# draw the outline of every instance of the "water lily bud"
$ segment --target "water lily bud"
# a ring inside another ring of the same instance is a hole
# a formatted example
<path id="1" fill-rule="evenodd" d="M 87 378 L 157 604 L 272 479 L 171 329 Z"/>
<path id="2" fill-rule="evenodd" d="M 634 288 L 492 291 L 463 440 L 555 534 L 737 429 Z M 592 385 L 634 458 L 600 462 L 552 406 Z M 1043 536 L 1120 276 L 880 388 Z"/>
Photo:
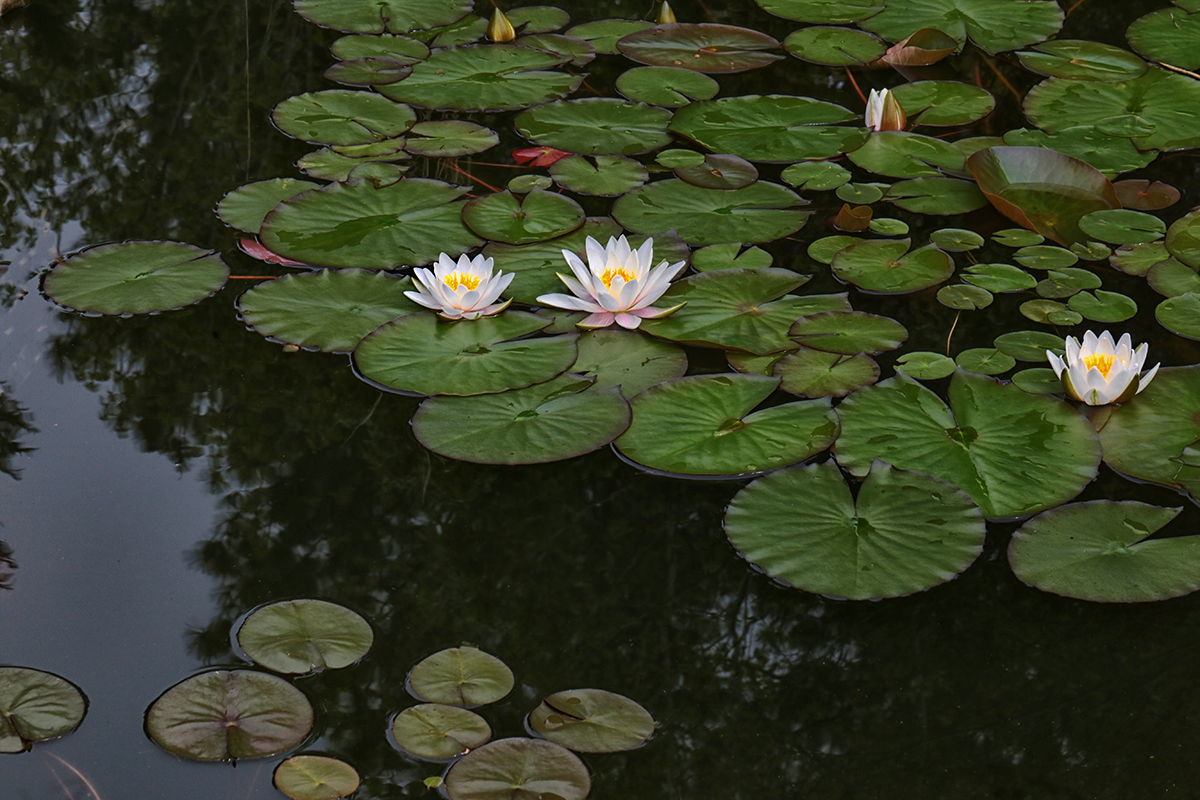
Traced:
<path id="1" fill-rule="evenodd" d="M 676 23 L 677 19 L 667 0 L 664 0 L 661 5 L 657 19 L 657 23 L 660 24 Z"/>
<path id="2" fill-rule="evenodd" d="M 1139 374 L 1149 347 L 1144 343 L 1133 351 L 1130 335 L 1126 332 L 1117 343 L 1107 330 L 1099 336 L 1088 330 L 1081 345 L 1073 336 L 1066 339 L 1066 351 L 1063 359 L 1047 350 L 1047 357 L 1069 396 L 1093 406 L 1127 402 L 1149 384 L 1159 368 L 1157 364 L 1146 373 Z"/>
<path id="3" fill-rule="evenodd" d="M 489 40 L 493 42 L 505 42 L 512 41 L 516 36 L 515 30 L 512 24 L 505 14 L 497 7 L 495 9 L 487 28 L 486 34 Z"/>
<path id="4" fill-rule="evenodd" d="M 899 102 L 891 92 L 887 89 L 880 91 L 872 89 L 869 96 L 865 115 L 865 125 L 874 131 L 894 131 L 903 130 L 907 124 L 907 117 Z"/>

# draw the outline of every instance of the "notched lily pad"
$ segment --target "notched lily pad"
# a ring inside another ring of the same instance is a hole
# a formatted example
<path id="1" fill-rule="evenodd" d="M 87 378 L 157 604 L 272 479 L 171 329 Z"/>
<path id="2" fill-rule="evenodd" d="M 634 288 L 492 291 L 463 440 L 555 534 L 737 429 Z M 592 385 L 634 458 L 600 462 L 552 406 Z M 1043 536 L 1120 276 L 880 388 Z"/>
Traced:
<path id="1" fill-rule="evenodd" d="M 617 41 L 617 46 L 622 54 L 639 63 L 655 66 L 677 67 L 707 73 L 727 73 L 744 71 L 768 65 L 784 57 L 764 51 L 780 48 L 780 43 L 772 37 L 751 29 L 720 24 L 700 23 L 669 23 L 629 34 Z"/>
<path id="2" fill-rule="evenodd" d="M 428 703 L 406 708 L 394 717 L 390 730 L 393 742 L 405 752 L 422 759 L 438 761 L 453 759 L 484 744 L 491 739 L 492 731 L 487 722 L 477 714 L 464 708 L 437 703 Z"/>
<path id="3" fill-rule="evenodd" d="M 641 705 L 621 695 L 598 689 L 580 689 L 559 692 L 546 697 L 530 715 L 528 722 L 533 732 L 550 741 L 577 752 L 602 753 L 622 751 L 640 747 L 651 737 L 655 728 L 655 720 Z"/>
<path id="4" fill-rule="evenodd" d="M 361 781 L 357 771 L 349 764 L 339 759 L 316 755 L 299 755 L 283 760 L 273 774 L 273 782 L 277 789 L 292 800 L 337 800 L 348 797 L 358 789 Z"/>
<path id="5" fill-rule="evenodd" d="M 451 767 L 442 786 L 451 800 L 584 800 L 591 788 L 590 775 L 581 761 L 570 751 L 552 742 L 536 739 L 510 738 L 491 742 L 469 753 Z"/>
<path id="6" fill-rule="evenodd" d="M 413 667 L 408 676 L 407 687 L 413 696 L 426 702 L 469 708 L 496 702 L 506 696 L 515 685 L 512 671 L 499 659 L 472 646 L 464 646 L 442 650 L 427 657 Z"/>
<path id="7" fill-rule="evenodd" d="M 529 244 L 563 236 L 580 227 L 586 218 L 585 212 L 574 200 L 563 195 L 538 189 L 534 189 L 519 197 L 507 191 L 483 195 L 467 202 L 462 209 L 462 220 L 473 232 L 486 239 L 516 245 Z"/>
<path id="8" fill-rule="evenodd" d="M 27 750 L 36 742 L 58 738 L 75 730 L 83 721 L 88 705 L 87 698 L 77 686 L 58 675 L 30 668 L 3 666 L 0 670 L 0 753 L 19 753 Z"/>
<path id="9" fill-rule="evenodd" d="M 300 674 L 345 667 L 357 662 L 367 653 L 373 643 L 373 632 L 366 620 L 353 611 L 337 604 L 313 599 L 298 599 L 267 604 L 259 607 L 246 616 L 234 630 L 233 634 L 238 644 L 250 658 L 260 665 L 281 673 Z"/>

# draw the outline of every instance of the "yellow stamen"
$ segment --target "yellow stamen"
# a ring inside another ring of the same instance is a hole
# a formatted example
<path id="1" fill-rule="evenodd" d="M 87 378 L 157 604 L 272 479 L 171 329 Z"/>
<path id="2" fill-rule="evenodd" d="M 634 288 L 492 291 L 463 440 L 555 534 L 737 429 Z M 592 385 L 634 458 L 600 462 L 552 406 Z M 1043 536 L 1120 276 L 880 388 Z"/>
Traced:
<path id="1" fill-rule="evenodd" d="M 601 282 L 605 285 L 605 287 L 611 289 L 611 283 L 615 277 L 620 276 L 627 283 L 633 280 L 637 277 L 623 266 L 614 268 L 610 266 L 600 277 Z"/>
<path id="2" fill-rule="evenodd" d="M 446 275 L 443 280 L 452 291 L 457 291 L 461 285 L 469 290 L 473 290 L 479 287 L 481 281 L 479 277 L 470 273 L 465 273 L 456 271 Z"/>
<path id="3" fill-rule="evenodd" d="M 1084 363 L 1085 369 L 1096 368 L 1100 371 L 1103 377 L 1107 380 L 1110 371 L 1116 361 L 1115 354 L 1095 353 L 1084 358 Z"/>

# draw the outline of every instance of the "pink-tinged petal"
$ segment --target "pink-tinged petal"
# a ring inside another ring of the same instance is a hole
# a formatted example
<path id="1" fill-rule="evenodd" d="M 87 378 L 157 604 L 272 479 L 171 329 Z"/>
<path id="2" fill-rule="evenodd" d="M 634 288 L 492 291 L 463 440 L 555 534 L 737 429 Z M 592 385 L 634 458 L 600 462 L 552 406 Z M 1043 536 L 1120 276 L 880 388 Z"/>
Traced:
<path id="1" fill-rule="evenodd" d="M 461 309 L 449 308 L 439 311 L 439 315 L 446 319 L 453 320 L 464 319 L 464 313 Z"/>
<path id="2" fill-rule="evenodd" d="M 1156 364 L 1153 368 L 1140 377 L 1140 384 L 1136 393 L 1140 393 L 1150 382 L 1155 376 L 1161 364 Z"/>
<path id="3" fill-rule="evenodd" d="M 271 263 L 287 266 L 312 267 L 316 265 L 289 259 L 275 253 L 267 248 L 254 238 L 244 237 L 238 241 L 239 248 L 245 253 L 256 259 Z"/>
<path id="4" fill-rule="evenodd" d="M 607 312 L 598 312 L 590 315 L 577 323 L 578 327 L 593 329 L 605 328 L 613 324 L 615 320 L 614 314 Z"/>
<path id="5" fill-rule="evenodd" d="M 590 302 L 575 296 L 558 293 L 539 295 L 536 299 L 539 304 L 546 305 L 573 311 L 601 312 L 604 310 L 598 304 Z"/>
<path id="6" fill-rule="evenodd" d="M 650 305 L 660 298 L 670 286 L 671 276 L 669 268 L 665 268 L 665 263 L 651 271 L 643 286 L 636 304 L 640 306 Z"/>
<path id="7" fill-rule="evenodd" d="M 626 329 L 632 330 L 638 328 L 641 322 L 641 318 L 633 314 L 622 312 L 615 315 L 615 320 L 617 324 Z"/>
<path id="8" fill-rule="evenodd" d="M 617 301 L 621 308 L 627 311 L 647 304 L 638 302 L 640 290 L 639 281 L 635 279 L 625 283 L 616 293 Z M 614 289 L 616 289 L 616 281 L 614 280 Z"/>

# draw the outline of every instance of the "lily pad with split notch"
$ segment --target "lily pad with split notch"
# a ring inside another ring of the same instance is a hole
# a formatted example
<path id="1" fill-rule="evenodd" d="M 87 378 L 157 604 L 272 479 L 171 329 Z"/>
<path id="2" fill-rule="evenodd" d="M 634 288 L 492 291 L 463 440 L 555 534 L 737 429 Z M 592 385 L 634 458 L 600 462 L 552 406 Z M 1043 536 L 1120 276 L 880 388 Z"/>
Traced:
<path id="1" fill-rule="evenodd" d="M 1000 263 L 986 263 L 973 265 L 965 269 L 961 276 L 964 281 L 992 292 L 1000 293 L 1020 291 L 1034 288 L 1037 284 L 1038 279 L 1021 269 L 1012 265 Z"/>
<path id="2" fill-rule="evenodd" d="M 948 279 L 954 273 L 954 263 L 950 255 L 930 244 L 909 253 L 910 239 L 896 240 L 868 240 L 850 246 L 836 253 L 831 264 L 834 274 L 841 279 L 868 291 L 893 294 L 909 293 L 937 285 Z"/>
<path id="3" fill-rule="evenodd" d="M 318 25 L 336 30 L 357 33 L 383 33 L 402 34 L 417 28 L 432 28 L 450 24 L 466 16 L 474 5 L 468 0 L 375 0 L 294 0 L 295 9 L 301 16 Z"/>
<path id="4" fill-rule="evenodd" d="M 1116 269 L 1129 275 L 1140 276 L 1146 275 L 1154 265 L 1173 258 L 1165 243 L 1160 241 L 1136 245 L 1125 245 L 1118 248 L 1109 258 L 1109 264 Z"/>
<path id="5" fill-rule="evenodd" d="M 644 184 L 649 176 L 647 169 L 639 161 L 619 155 L 599 155 L 591 157 L 571 155 L 554 162 L 549 169 L 550 175 L 559 186 L 579 194 L 599 196 L 619 196 Z"/>
<path id="6" fill-rule="evenodd" d="M 393 718 L 390 728 L 392 742 L 405 752 L 422 759 L 440 761 L 453 759 L 488 742 L 492 736 L 492 731 L 486 720 L 473 712 L 461 707 L 436 703 L 427 703 L 404 709 Z"/>
<path id="7" fill-rule="evenodd" d="M 936 380 L 947 377 L 954 373 L 956 366 L 954 360 L 943 354 L 925 351 L 911 351 L 897 356 L 897 370 L 902 370 L 909 376 L 918 380 Z"/>
<path id="8" fill-rule="evenodd" d="M 1123 294 L 1096 289 L 1095 291 L 1082 291 L 1072 296 L 1068 301 L 1068 306 L 1087 319 L 1102 323 L 1109 324 L 1125 321 L 1134 317 L 1137 312 L 1137 304 L 1133 299 Z M 1195 290 L 1200 291 L 1200 280 Z"/>
<path id="9" fill-rule="evenodd" d="M 635 331 L 612 329 L 591 330 L 581 334 L 578 341 L 579 356 L 570 371 L 596 379 L 588 390 L 595 391 L 618 386 L 625 398 L 631 398 L 642 391 L 663 381 L 681 377 L 687 370 L 688 362 L 686 354 L 682 349 Z"/>
<path id="10" fill-rule="evenodd" d="M 884 6 L 883 0 L 756 0 L 757 4 L 771 14 L 788 19 L 806 22 L 824 24 L 852 22 L 867 18 L 879 12 Z"/>
<path id="11" fill-rule="evenodd" d="M 705 188 L 727 190 L 744 188 L 757 181 L 759 174 L 753 164 L 737 156 L 725 154 L 712 154 L 705 156 L 701 165 L 676 167 L 674 171 L 677 177 L 693 185 Z"/>
<path id="12" fill-rule="evenodd" d="M 1149 66 L 1143 59 L 1124 49 L 1100 42 L 1082 40 L 1060 39 L 1039 44 L 1026 51 L 1015 53 L 1025 68 L 1042 75 L 1069 79 L 1091 81 L 1119 81 L 1135 79 L 1145 73 Z"/>
<path id="13" fill-rule="evenodd" d="M 781 175 L 783 181 L 795 187 L 817 191 L 825 191 L 835 189 L 849 182 L 851 178 L 851 173 L 843 167 L 835 163 L 823 161 L 813 161 L 794 164 L 784 169 Z"/>
<path id="14" fill-rule="evenodd" d="M 1105 462 L 1120 473 L 1141 480 L 1187 490 L 1200 480 L 1200 468 L 1180 461 L 1180 456 L 1200 438 L 1200 365 L 1161 368 L 1151 382 L 1128 403 L 1120 405 L 1108 417 L 1100 432 Z"/>
<path id="15" fill-rule="evenodd" d="M 217 205 L 216 212 L 221 221 L 231 227 L 248 233 L 257 234 L 267 213 L 273 209 L 280 201 L 288 199 L 305 190 L 316 188 L 320 185 L 313 182 L 288 178 L 277 178 L 244 185 L 226 194 Z"/>
<path id="16" fill-rule="evenodd" d="M 1165 237 L 1167 225 L 1159 218 L 1142 212 L 1125 209 L 1109 209 L 1092 212 L 1079 220 L 1080 229 L 1089 236 L 1101 241 L 1116 244 L 1135 244 L 1151 242 Z"/>
<path id="17" fill-rule="evenodd" d="M 286 680 L 266 673 L 249 670 L 212 670 L 190 677 L 168 689 L 153 702 L 146 713 L 145 728 L 151 740 L 166 751 L 182 758 L 198 761 L 222 761 L 273 756 L 297 746 L 308 736 L 313 724 L 313 710 L 305 695 Z"/>
<path id="18" fill-rule="evenodd" d="M 370 625 L 357 613 L 340 605 L 315 599 L 297 599 L 266 604 L 255 609 L 236 626 L 233 632 L 236 642 L 253 661 L 276 672 L 288 674 L 304 674 L 317 671 L 347 667 L 359 661 L 370 649 L 374 636 Z"/>
<path id="19" fill-rule="evenodd" d="M 760 181 L 739 189 L 714 189 L 699 187 L 678 179 L 651 182 L 618 198 L 613 207 L 613 217 L 627 229 L 645 235 L 674 230 L 687 244 L 702 245 L 734 242 L 753 243 L 772 241 L 790 235 L 802 227 L 812 212 L 802 208 L 804 201 L 792 191 L 780 185 Z"/>
<path id="20" fill-rule="evenodd" d="M 783 42 L 784 49 L 801 60 L 828 66 L 840 66 L 863 65 L 878 60 L 887 50 L 887 45 L 876 36 L 857 29 L 828 26 L 809 26 L 793 32 Z"/>
<path id="21" fill-rule="evenodd" d="M 304 754 L 291 757 L 280 763 L 273 775 L 273 783 L 278 790 L 292 800 L 337 800 L 348 797 L 358 789 L 361 782 L 358 772 L 349 764 L 339 759 L 325 756 Z"/>
<path id="22" fill-rule="evenodd" d="M 495 132 L 486 127 L 462 120 L 442 120 L 416 123 L 408 132 L 405 148 L 411 154 L 432 157 L 456 157 L 481 153 L 498 144 L 499 138 Z"/>
<path id="23" fill-rule="evenodd" d="M 188 244 L 163 241 L 134 241 L 89 248 L 60 262 L 44 277 L 43 290 L 57 304 L 80 312 L 107 315 L 153 314 L 197 303 L 218 291 L 228 281 L 229 269 L 218 253 Z"/>
<path id="24" fill-rule="evenodd" d="M 664 66 L 645 66 L 629 69 L 616 78 L 616 90 L 630 100 L 668 107 L 680 107 L 696 100 L 709 100 L 719 92 L 719 85 L 716 80 L 702 73 L 678 67 Z"/>
<path id="25" fill-rule="evenodd" d="M 997 349 L 984 347 L 967 349 L 959 353 L 955 359 L 958 366 L 969 372 L 987 375 L 998 375 L 1008 371 L 1016 366 L 1016 360 L 1011 356 Z"/>
<path id="26" fill-rule="evenodd" d="M 943 126 L 953 126 L 969 124 L 975 122 L 991 113 L 995 106 L 995 99 L 989 92 L 979 87 L 956 81 L 940 81 L 918 81 L 897 86 L 890 91 L 904 110 L 910 125 Z"/>
<path id="27" fill-rule="evenodd" d="M 596 58 L 596 52 L 592 45 L 578 38 L 553 33 L 543 33 L 531 35 L 523 35 L 512 42 L 519 46 L 543 50 L 569 57 L 569 64 L 576 67 L 580 67 L 588 64 Z"/>
<path id="28" fill-rule="evenodd" d="M 527 110 L 517 116 L 514 123 L 518 133 L 537 144 L 583 155 L 636 155 L 658 149 L 673 141 L 668 129 L 672 116 L 672 111 L 643 103 L 636 103 L 617 98 L 595 97 L 547 103 Z"/>
<path id="29" fill-rule="evenodd" d="M 336 62 L 325 71 L 324 75 L 328 80 L 350 86 L 370 86 L 394 83 L 408 76 L 411 72 L 412 61 L 383 57 L 367 57 L 363 58 Z"/>
<path id="30" fill-rule="evenodd" d="M 619 694 L 597 689 L 578 689 L 554 693 L 548 697 L 529 715 L 528 724 L 534 733 L 552 742 L 577 752 L 598 753 L 618 752 L 640 747 L 651 737 L 655 729 L 655 721 L 648 711 L 632 700 Z"/>
<path id="31" fill-rule="evenodd" d="M 282 100 L 272 112 L 272 120 L 279 129 L 291 136 L 305 141 L 333 145 L 349 145 L 366 144 L 400 136 L 410 129 L 416 120 L 415 112 L 409 106 L 392 101 L 373 92 L 335 89 L 298 95 Z"/>
<path id="32" fill-rule="evenodd" d="M 1186 338 L 1200 340 L 1200 293 L 1190 292 L 1163 300 L 1155 309 L 1155 315 L 1160 324 L 1175 333 Z"/>
<path id="33" fill-rule="evenodd" d="M 408 674 L 407 688 L 414 697 L 425 702 L 470 708 L 493 703 L 505 697 L 514 687 L 514 679 L 511 670 L 498 658 L 472 646 L 463 646 L 441 650 L 421 660 Z"/>
<path id="34" fill-rule="evenodd" d="M 82 722 L 87 712 L 88 702 L 82 691 L 73 683 L 55 674 L 31 668 L 0 665 L 0 754 L 25 752 L 36 742 L 59 738 L 75 730 Z"/>
<path id="35" fill-rule="evenodd" d="M 811 398 L 828 397 L 842 397 L 859 388 L 875 383 L 880 375 L 880 368 L 875 360 L 863 353 L 848 355 L 820 351 L 809 348 L 802 348 L 785 355 L 774 364 L 772 374 L 781 379 L 779 389 L 786 392 Z"/>
<path id="36" fill-rule="evenodd" d="M 1182 69 L 1195 70 L 1200 67 L 1200 14 L 1178 7 L 1169 7 L 1148 13 L 1134 21 L 1125 32 L 1131 47 L 1151 61 L 1163 62 Z"/>
<path id="37" fill-rule="evenodd" d="M 1058 326 L 1072 326 L 1082 322 L 1083 316 L 1063 304 L 1053 300 L 1045 299 L 1025 301 L 1019 308 L 1021 314 L 1031 321 Z"/>
<path id="38" fill-rule="evenodd" d="M 327 147 L 305 154 L 295 163 L 298 169 L 311 177 L 329 181 L 348 182 L 353 171 L 365 163 L 390 163 L 411 158 L 409 154 L 400 149 L 390 153 L 368 157 L 353 157 L 342 154 L 332 148 Z M 407 171 L 408 166 L 394 165 L 400 173 Z M 399 147 L 403 147 L 403 140 L 398 140 Z"/>
<path id="39" fill-rule="evenodd" d="M 1054 36 L 1063 25 L 1064 12 L 1054 0 L 1026 0 L 1020 3 L 1009 0 L 908 0 L 908 2 L 887 4 L 881 12 L 862 21 L 859 26 L 892 41 L 899 41 L 918 29 L 930 27 L 940 29 L 964 45 L 968 38 L 985 51 L 992 54 L 1041 42 Z"/>
<path id="40" fill-rule="evenodd" d="M 509 738 L 491 742 L 469 753 L 453 765 L 446 774 L 443 789 L 451 800 L 584 800 L 591 788 L 590 776 L 584 764 L 569 750 L 551 742 L 537 739 Z"/>
<path id="41" fill-rule="evenodd" d="M 362 376 L 387 388 L 427 395 L 448 395 L 461 396 L 502 392 L 548 381 L 569 368 L 577 358 L 576 335 L 566 335 L 538 338 L 523 338 L 549 325 L 551 320 L 528 313 L 510 310 L 494 316 L 470 320 L 443 321 L 430 311 L 407 315 L 379 327 L 360 342 L 354 353 L 354 364 Z"/>
<path id="42" fill-rule="evenodd" d="M 899 347 L 908 337 L 908 331 L 898 322 L 891 318 L 854 311 L 830 311 L 800 318 L 790 328 L 788 336 L 803 346 L 831 353 L 850 355 L 861 353 L 876 354 Z"/>
<path id="43" fill-rule="evenodd" d="M 563 460 L 590 452 L 611 442 L 628 427 L 630 416 L 629 406 L 618 387 L 591 391 L 591 379 L 569 374 L 524 389 L 473 397 L 433 397 L 422 403 L 412 420 L 414 436 L 427 448 L 442 455 L 459 460 L 487 464 L 533 464 Z"/>
<path id="44" fill-rule="evenodd" d="M 1065 340 L 1060 336 L 1043 331 L 1026 330 L 1002 334 L 994 339 L 993 346 L 1000 351 L 1018 360 L 1032 362 L 1044 362 L 1048 360 L 1046 353 L 1049 351 L 1062 358 L 1065 352 Z"/>
<path id="45" fill-rule="evenodd" d="M 994 297 L 990 291 L 978 286 L 964 283 L 944 286 L 939 289 L 936 296 L 938 301 L 947 307 L 962 311 L 969 311 L 981 309 L 992 304 Z"/>
<path id="46" fill-rule="evenodd" d="M 645 20 L 607 19 L 588 22 L 577 25 L 566 31 L 567 35 L 579 38 L 590 43 L 595 49 L 598 54 L 618 55 L 617 41 L 628 34 L 654 27 L 654 23 Z"/>
<path id="47" fill-rule="evenodd" d="M 983 514 L 967 494 L 946 481 L 922 472 L 900 470 L 877 459 L 871 466 L 855 499 L 834 462 L 778 471 L 754 481 L 736 495 L 726 511 L 725 532 L 741 556 L 773 578 L 808 592 L 855 600 L 903 596 L 944 583 L 968 568 L 982 551 L 986 531 Z"/>
<path id="48" fill-rule="evenodd" d="M 1172 257 L 1152 265 L 1145 274 L 1148 283 L 1156 292 L 1167 297 L 1174 297 L 1189 293 L 1200 293 L 1200 272 L 1195 268 L 1189 266 Z"/>
<path id="49" fill-rule="evenodd" d="M 618 438 L 614 445 L 621 454 L 642 467 L 673 474 L 701 476 L 747 475 L 794 464 L 826 449 L 838 436 L 837 416 L 827 399 L 795 402 L 752 411 L 776 389 L 780 379 L 748 374 L 696 375 L 663 382 L 632 399 L 633 419 L 627 431 Z"/>
<path id="50" fill-rule="evenodd" d="M 771 254 L 759 247 L 748 247 L 744 249 L 740 243 L 725 243 L 727 244 L 710 245 L 692 252 L 692 267 L 699 272 L 738 268 L 753 269 L 769 268 L 773 262 Z"/>
<path id="51" fill-rule="evenodd" d="M 924 177 L 895 182 L 887 191 L 886 200 L 908 211 L 916 213 L 941 215 L 945 216 L 965 214 L 988 205 L 988 200 L 974 182 L 945 177 Z"/>
<path id="52" fill-rule="evenodd" d="M 561 194 L 534 189 L 520 197 L 508 191 L 486 194 L 468 201 L 462 208 L 462 221 L 476 234 L 486 239 L 513 245 L 531 244 L 563 236 L 579 228 L 586 218 L 585 212 L 574 200 Z"/>
<path id="53" fill-rule="evenodd" d="M 706 23 L 669 23 L 628 34 L 617 41 L 617 47 L 625 56 L 641 64 L 683 68 L 705 73 L 728 73 L 745 71 L 768 65 L 784 57 L 765 51 L 780 48 L 780 43 L 773 37 L 755 30 L 730 25 Z"/>
<path id="54" fill-rule="evenodd" d="M 336 39 L 330 47 L 331 53 L 340 60 L 347 61 L 365 58 L 386 58 L 411 63 L 428 58 L 430 51 L 429 47 L 418 40 L 407 36 L 388 34 L 376 34 L 372 35 L 352 34 Z"/>
<path id="55" fill-rule="evenodd" d="M 1008 558 L 1017 578 L 1044 591 L 1093 602 L 1151 602 L 1181 596 L 1200 589 L 1200 536 L 1182 536 L 1152 539 L 1147 538 L 1177 517 L 1181 508 L 1166 508 L 1133 501 L 1097 500 L 1070 504 L 1044 512 L 1026 522 L 1010 539 Z"/>

